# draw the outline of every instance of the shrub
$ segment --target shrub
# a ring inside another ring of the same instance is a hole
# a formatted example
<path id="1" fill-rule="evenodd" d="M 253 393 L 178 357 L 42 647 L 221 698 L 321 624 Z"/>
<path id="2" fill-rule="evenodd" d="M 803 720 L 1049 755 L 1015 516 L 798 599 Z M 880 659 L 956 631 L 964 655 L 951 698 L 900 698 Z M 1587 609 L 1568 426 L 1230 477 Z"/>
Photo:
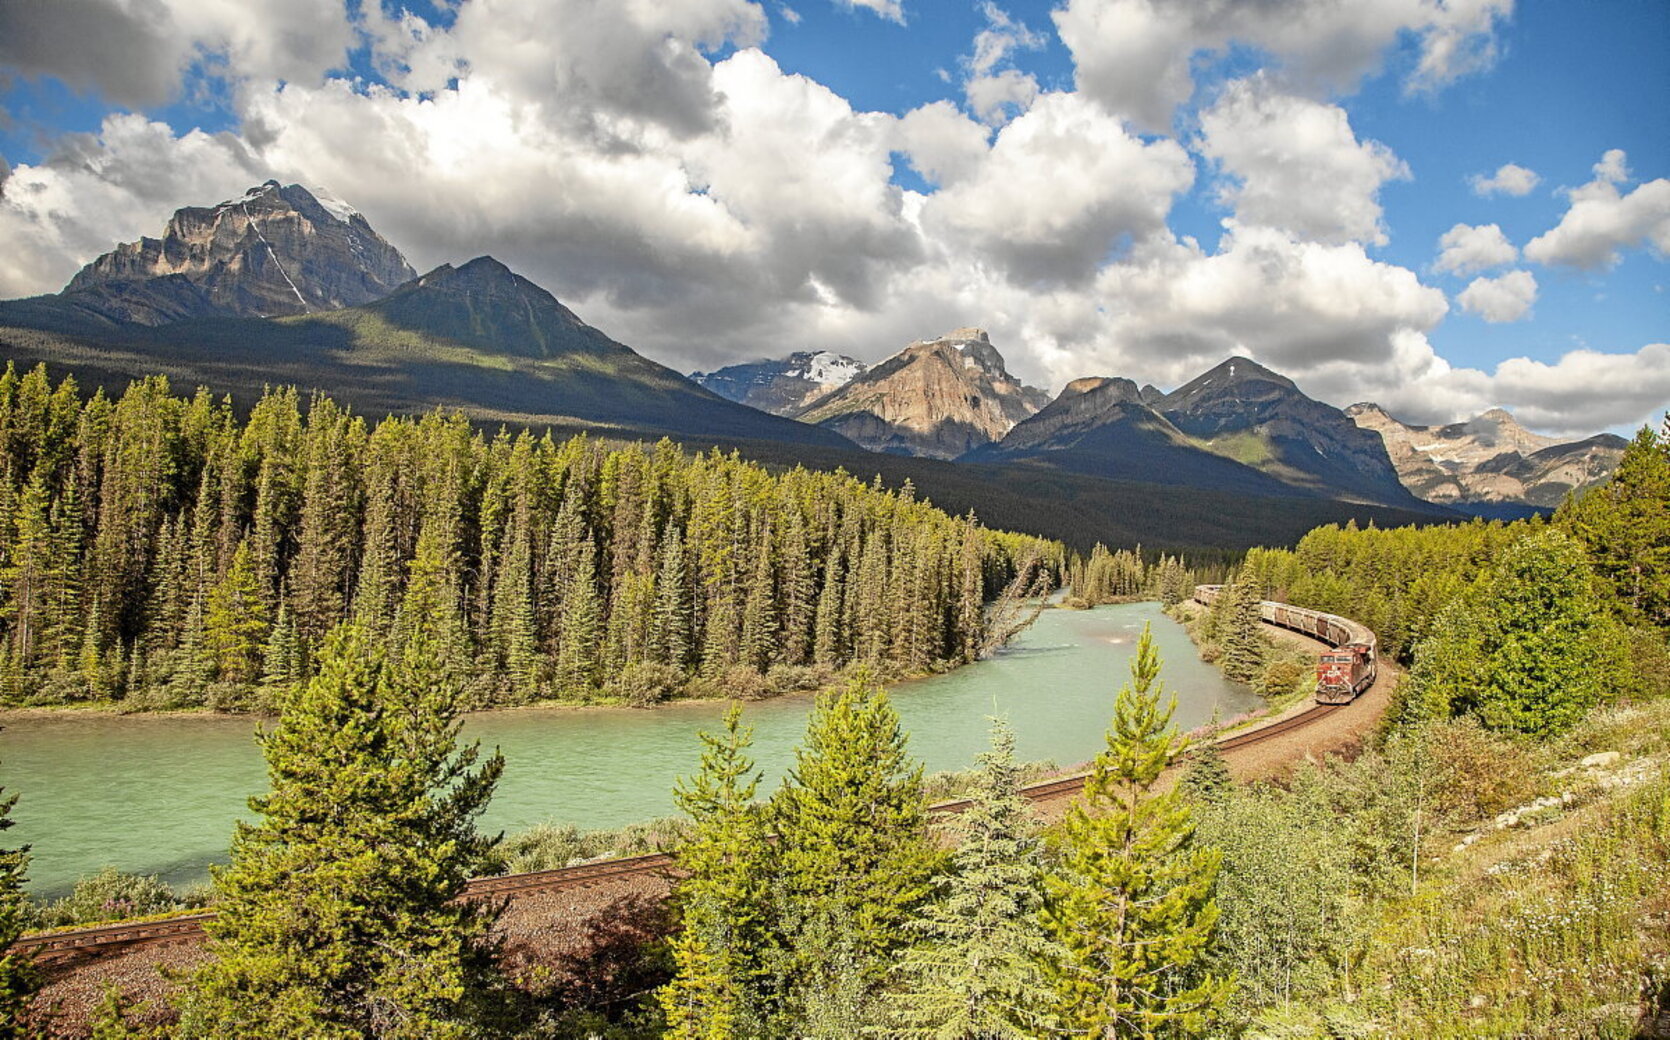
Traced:
<path id="1" fill-rule="evenodd" d="M 1302 663 L 1289 657 L 1282 657 L 1269 662 L 1260 673 L 1254 684 L 1258 693 L 1265 698 L 1273 700 L 1293 693 L 1298 686 L 1308 678 L 1309 673 Z"/>
<path id="2" fill-rule="evenodd" d="M 684 688 L 685 678 L 683 671 L 671 665 L 648 662 L 639 662 L 626 666 L 606 687 L 607 695 L 624 701 L 632 707 L 646 708 L 670 699 Z"/>
<path id="3" fill-rule="evenodd" d="M 181 909 L 185 906 L 167 883 L 153 875 L 124 874 L 113 867 L 106 867 L 98 873 L 77 882 L 70 895 L 46 905 L 39 914 L 43 927 L 61 927 L 140 917 Z"/>

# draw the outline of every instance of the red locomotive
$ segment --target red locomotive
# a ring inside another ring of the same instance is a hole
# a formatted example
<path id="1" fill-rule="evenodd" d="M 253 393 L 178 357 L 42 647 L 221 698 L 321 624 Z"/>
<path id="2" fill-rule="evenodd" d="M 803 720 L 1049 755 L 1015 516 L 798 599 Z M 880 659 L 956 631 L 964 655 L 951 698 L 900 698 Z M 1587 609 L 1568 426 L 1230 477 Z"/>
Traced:
<path id="1" fill-rule="evenodd" d="M 1267 600 L 1259 602 L 1263 621 L 1295 630 L 1330 644 L 1334 649 L 1319 655 L 1315 696 L 1319 704 L 1346 704 L 1374 684 L 1377 674 L 1376 636 L 1372 631 L 1357 622 L 1335 615 Z M 1221 590 L 1221 585 L 1202 585 L 1195 587 L 1195 602 L 1210 606 Z"/>

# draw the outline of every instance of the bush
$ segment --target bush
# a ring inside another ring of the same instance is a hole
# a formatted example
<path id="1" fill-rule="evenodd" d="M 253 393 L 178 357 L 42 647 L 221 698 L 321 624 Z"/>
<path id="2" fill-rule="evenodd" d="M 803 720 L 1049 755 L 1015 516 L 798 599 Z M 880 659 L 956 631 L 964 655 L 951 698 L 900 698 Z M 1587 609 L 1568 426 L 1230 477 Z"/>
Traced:
<path id="1" fill-rule="evenodd" d="M 1452 824 L 1466 825 L 1489 818 L 1533 798 L 1538 787 L 1539 755 L 1521 743 L 1487 732 L 1477 720 L 1467 717 L 1431 723 L 1423 728 L 1434 809 Z"/>
<path id="2" fill-rule="evenodd" d="M 685 826 L 681 819 L 662 818 L 613 830 L 582 831 L 573 825 L 546 823 L 506 837 L 478 868 L 482 874 L 521 873 L 561 868 L 576 863 L 604 857 L 610 858 L 645 854 L 669 849 L 682 837 Z"/>
<path id="3" fill-rule="evenodd" d="M 167 883 L 153 875 L 124 874 L 113 867 L 106 867 L 98 873 L 77 882 L 70 895 L 41 907 L 39 917 L 42 927 L 62 927 L 141 917 L 182 909 L 186 906 Z"/>
<path id="4" fill-rule="evenodd" d="M 650 662 L 638 662 L 627 666 L 606 686 L 606 692 L 610 697 L 620 699 L 632 707 L 646 708 L 673 698 L 685 687 L 685 676 L 682 670 L 670 665 Z"/>
<path id="5" fill-rule="evenodd" d="M 735 665 L 693 682 L 689 688 L 691 695 L 704 699 L 739 700 L 743 701 L 765 699 L 773 692 L 765 676 L 748 666 Z"/>
<path id="6" fill-rule="evenodd" d="M 836 680 L 835 669 L 822 665 L 800 666 L 778 664 L 771 667 L 764 678 L 772 693 L 809 692 L 824 689 L 834 684 Z"/>
<path id="7" fill-rule="evenodd" d="M 1273 700 L 1292 694 L 1308 677 L 1309 673 L 1302 662 L 1289 657 L 1282 657 L 1268 663 L 1260 673 L 1254 684 L 1257 692 L 1266 699 Z"/>

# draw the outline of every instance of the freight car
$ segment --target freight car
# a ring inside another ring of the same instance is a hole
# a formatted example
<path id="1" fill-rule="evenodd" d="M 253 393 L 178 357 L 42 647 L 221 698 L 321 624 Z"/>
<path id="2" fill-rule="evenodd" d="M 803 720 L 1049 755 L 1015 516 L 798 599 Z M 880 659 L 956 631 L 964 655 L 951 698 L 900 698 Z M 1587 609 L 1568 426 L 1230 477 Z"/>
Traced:
<path id="1" fill-rule="evenodd" d="M 1263 621 L 1294 630 L 1328 643 L 1333 649 L 1318 656 L 1315 697 L 1319 704 L 1347 704 L 1374 683 L 1377 675 L 1377 642 L 1374 632 L 1357 622 L 1335 615 L 1267 600 L 1259 602 Z M 1223 588 L 1219 585 L 1200 585 L 1195 588 L 1194 600 L 1209 607 Z"/>

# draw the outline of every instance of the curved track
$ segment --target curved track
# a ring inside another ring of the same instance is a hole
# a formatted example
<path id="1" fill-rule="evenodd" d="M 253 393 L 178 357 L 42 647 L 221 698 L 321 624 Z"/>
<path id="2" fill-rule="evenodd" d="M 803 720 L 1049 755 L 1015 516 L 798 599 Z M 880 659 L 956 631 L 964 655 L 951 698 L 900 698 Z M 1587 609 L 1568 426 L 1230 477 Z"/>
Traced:
<path id="1" fill-rule="evenodd" d="M 140 947 L 199 941 L 204 935 L 202 924 L 214 917 L 213 911 L 146 922 L 121 923 L 25 937 L 14 944 L 12 950 L 32 955 L 42 965 L 90 960 L 115 955 Z M 476 878 L 467 883 L 465 898 L 517 898 L 526 894 L 592 887 L 632 876 L 668 874 L 676 866 L 670 854 L 656 853 L 535 872 Z M 1231 752 L 1298 731 L 1347 706 L 1332 704 L 1320 704 L 1259 727 L 1216 740 L 1219 750 Z M 1087 773 L 1030 784 L 1019 792 L 1029 801 L 1039 805 L 1075 796 L 1083 789 Z M 930 813 L 953 814 L 965 811 L 972 803 L 967 798 L 931 805 Z"/>

